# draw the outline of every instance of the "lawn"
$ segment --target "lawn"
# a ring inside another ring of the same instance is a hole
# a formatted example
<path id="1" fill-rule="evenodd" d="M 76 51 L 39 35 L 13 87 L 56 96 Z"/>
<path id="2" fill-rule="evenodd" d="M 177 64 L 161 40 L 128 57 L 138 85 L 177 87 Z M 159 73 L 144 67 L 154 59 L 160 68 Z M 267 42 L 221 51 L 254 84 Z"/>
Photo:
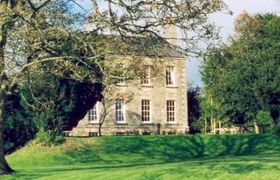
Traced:
<path id="1" fill-rule="evenodd" d="M 0 178 L 2 179 L 64 179 L 107 179 L 169 179 L 243 179 L 280 179 L 280 139 L 272 135 L 234 135 L 212 136 L 134 136 L 114 137 L 68 138 L 64 144 L 53 147 L 44 147 L 30 143 L 30 144 L 7 157 L 10 164 L 18 172 L 14 174 Z"/>

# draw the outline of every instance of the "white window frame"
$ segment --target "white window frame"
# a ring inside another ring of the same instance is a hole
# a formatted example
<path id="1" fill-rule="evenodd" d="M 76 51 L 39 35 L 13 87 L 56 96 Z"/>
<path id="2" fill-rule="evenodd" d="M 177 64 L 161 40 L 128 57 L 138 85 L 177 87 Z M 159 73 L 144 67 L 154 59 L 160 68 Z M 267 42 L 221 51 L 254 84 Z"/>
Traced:
<path id="1" fill-rule="evenodd" d="M 118 123 L 125 123 L 125 109 L 126 109 L 125 105 L 125 101 L 122 99 L 116 99 L 115 102 L 115 122 Z"/>
<path id="2" fill-rule="evenodd" d="M 166 66 L 165 74 L 166 84 L 168 86 L 175 86 L 175 67 L 173 66 Z"/>
<path id="3" fill-rule="evenodd" d="M 89 110 L 88 111 L 88 116 L 87 114 L 88 120 L 88 122 L 91 123 L 98 123 L 99 121 L 100 113 L 99 109 L 99 105 L 98 105 L 99 103 L 98 102 Z"/>
<path id="4" fill-rule="evenodd" d="M 126 84 L 125 81 L 125 77 L 119 76 L 121 77 L 118 77 L 117 81 L 117 85 L 125 85 Z M 118 64 L 117 64 L 116 68 L 120 69 L 124 69 L 124 64 L 120 63 Z"/>
<path id="5" fill-rule="evenodd" d="M 167 100 L 166 103 L 166 111 L 167 119 L 167 123 L 175 123 L 176 121 L 176 101 L 174 100 Z"/>
<path id="6" fill-rule="evenodd" d="M 151 109 L 151 100 L 147 99 L 142 99 L 141 102 L 141 117 L 142 123 L 150 123 L 151 121 L 152 114 L 150 113 L 152 112 Z"/>
<path id="7" fill-rule="evenodd" d="M 144 74 L 141 80 L 141 85 L 151 85 L 151 66 L 149 65 L 145 65 L 144 68 Z"/>

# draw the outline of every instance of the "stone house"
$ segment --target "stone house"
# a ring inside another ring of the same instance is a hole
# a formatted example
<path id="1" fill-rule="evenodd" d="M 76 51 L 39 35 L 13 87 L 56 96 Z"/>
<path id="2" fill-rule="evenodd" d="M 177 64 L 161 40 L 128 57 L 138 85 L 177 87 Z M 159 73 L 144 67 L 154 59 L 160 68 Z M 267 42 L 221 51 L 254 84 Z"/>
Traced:
<path id="1" fill-rule="evenodd" d="M 129 135 L 135 134 L 139 135 L 152 134 L 184 134 L 189 131 L 187 112 L 187 96 L 186 61 L 186 57 L 170 48 L 166 49 L 162 49 L 160 53 L 160 67 L 155 74 L 154 59 L 148 56 L 142 56 L 141 60 L 145 75 L 137 81 L 130 82 L 122 81 L 118 83 L 115 90 L 115 94 L 132 94 L 128 100 L 123 96 L 113 96 L 113 101 L 109 108 L 107 111 L 106 117 L 104 116 L 105 103 L 99 102 L 91 109 L 87 113 L 78 123 L 78 125 L 70 132 L 69 136 L 94 136 L 98 135 L 100 126 L 101 129 L 102 135 Z M 177 36 L 173 28 L 169 28 L 165 30 L 170 37 L 171 44 L 175 42 L 173 36 Z M 103 122 L 101 127 L 100 125 L 101 117 L 105 117 Z"/>
<path id="2" fill-rule="evenodd" d="M 144 57 L 144 64 L 146 72 L 146 76 L 136 83 L 122 82 L 117 85 L 116 93 L 122 94 L 133 93 L 130 101 L 116 96 L 115 102 L 111 104 L 110 112 L 108 114 L 101 128 L 102 132 L 102 135 L 113 135 L 136 134 L 183 134 L 187 132 L 189 128 L 187 113 L 187 99 L 186 95 L 187 89 L 186 85 L 185 60 L 186 58 L 175 52 L 171 52 L 162 57 L 161 63 L 163 68 L 160 68 L 162 72 L 152 76 L 153 67 L 152 60 L 148 57 Z M 103 105 L 101 102 L 97 102 L 97 104 L 81 119 L 76 127 L 70 132 L 70 136 L 81 136 L 98 135 L 99 123 Z"/>

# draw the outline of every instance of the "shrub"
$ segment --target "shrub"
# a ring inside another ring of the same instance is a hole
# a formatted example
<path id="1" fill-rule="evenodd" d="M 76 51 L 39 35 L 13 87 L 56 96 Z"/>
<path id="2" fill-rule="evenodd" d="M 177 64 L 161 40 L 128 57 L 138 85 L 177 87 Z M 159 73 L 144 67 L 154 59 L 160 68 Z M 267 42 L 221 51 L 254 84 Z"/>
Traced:
<path id="1" fill-rule="evenodd" d="M 61 134 L 56 133 L 52 131 L 46 131 L 42 129 L 40 129 L 36 135 L 35 143 L 38 144 L 45 146 L 49 146 L 61 144 L 65 141 L 64 135 L 63 137 Z"/>

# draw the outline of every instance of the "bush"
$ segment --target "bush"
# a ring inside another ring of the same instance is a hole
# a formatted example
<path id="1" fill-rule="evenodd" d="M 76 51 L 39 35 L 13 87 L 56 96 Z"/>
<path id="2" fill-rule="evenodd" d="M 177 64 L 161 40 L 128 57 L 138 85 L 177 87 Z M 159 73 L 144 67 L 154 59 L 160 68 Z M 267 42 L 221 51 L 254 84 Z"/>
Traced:
<path id="1" fill-rule="evenodd" d="M 278 120 L 275 125 L 274 129 L 274 133 L 278 136 L 280 136 L 280 118 L 279 116 Z"/>
<path id="2" fill-rule="evenodd" d="M 35 143 L 38 144 L 45 146 L 49 146 L 61 144 L 65 141 L 64 135 L 63 137 L 61 134 L 56 133 L 52 131 L 46 131 L 42 129 L 40 129 L 36 135 Z"/>
<path id="3" fill-rule="evenodd" d="M 204 120 L 200 118 L 200 119 L 197 120 L 192 122 L 191 124 L 190 131 L 191 134 L 194 134 L 203 132 L 204 124 Z"/>
<path id="4" fill-rule="evenodd" d="M 269 111 L 265 111 L 261 110 L 263 111 L 258 111 L 256 119 L 257 119 L 257 121 L 258 125 L 268 125 L 272 123 L 272 119 Z"/>

